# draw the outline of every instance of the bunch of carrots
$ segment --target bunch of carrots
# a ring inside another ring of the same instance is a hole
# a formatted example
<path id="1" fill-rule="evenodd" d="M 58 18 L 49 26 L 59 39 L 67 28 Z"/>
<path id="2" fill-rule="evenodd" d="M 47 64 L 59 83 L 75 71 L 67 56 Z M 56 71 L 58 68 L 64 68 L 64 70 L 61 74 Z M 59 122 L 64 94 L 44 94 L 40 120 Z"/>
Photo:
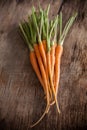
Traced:
<path id="1" fill-rule="evenodd" d="M 32 14 L 29 16 L 27 21 L 23 21 L 23 22 L 19 24 L 24 39 L 30 51 L 29 55 L 30 61 L 35 72 L 43 88 L 47 103 L 46 108 L 44 112 L 38 121 L 31 126 L 32 127 L 38 124 L 48 112 L 50 108 L 50 106 L 56 103 L 57 109 L 60 114 L 59 104 L 58 106 L 57 96 L 59 84 L 60 74 L 60 68 L 61 58 L 63 51 L 63 44 L 66 36 L 75 19 L 77 15 L 77 13 L 76 13 L 71 17 L 69 19 L 66 24 L 64 28 L 62 30 L 62 12 L 53 19 L 51 20 L 49 20 L 49 14 L 50 4 L 45 11 L 40 7 L 39 6 L 39 11 L 37 13 L 34 6 L 32 9 Z"/>

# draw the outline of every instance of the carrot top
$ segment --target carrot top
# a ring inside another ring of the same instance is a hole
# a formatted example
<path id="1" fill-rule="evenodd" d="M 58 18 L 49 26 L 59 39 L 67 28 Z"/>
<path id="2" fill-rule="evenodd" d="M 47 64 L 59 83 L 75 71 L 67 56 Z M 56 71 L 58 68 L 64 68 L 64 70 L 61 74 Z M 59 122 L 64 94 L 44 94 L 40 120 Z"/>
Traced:
<path id="1" fill-rule="evenodd" d="M 41 17 L 40 22 L 40 29 L 37 22 L 36 11 L 35 13 L 35 8 L 33 6 L 32 13 L 32 17 L 34 25 L 34 26 L 36 30 L 38 38 L 38 42 L 41 43 L 41 35 L 42 31 L 43 19 L 43 11 L 39 12 L 41 13 L 41 15 L 40 19 Z"/>
<path id="2" fill-rule="evenodd" d="M 47 42 L 47 50 L 49 51 L 51 47 L 51 43 L 52 45 L 51 40 L 52 35 L 54 32 L 55 27 L 57 27 L 58 21 L 58 16 L 56 17 L 55 18 L 53 21 L 49 22 L 49 19 L 47 19 L 47 40 L 46 38 Z M 55 33 L 54 42 L 56 39 L 57 29 L 56 31 L 55 29 Z M 51 26 L 50 24 L 51 22 Z"/>
<path id="3" fill-rule="evenodd" d="M 46 11 L 41 10 L 43 11 L 43 21 L 42 34 L 42 38 L 43 40 L 47 38 L 47 33 L 46 35 L 47 29 L 47 20 L 49 13 L 50 6 L 49 4 Z"/>
<path id="4" fill-rule="evenodd" d="M 77 13 L 76 13 L 72 16 L 70 17 L 65 26 L 62 32 L 62 11 L 59 16 L 60 18 L 58 19 L 60 19 L 59 23 L 60 31 L 59 40 L 58 44 L 63 45 L 65 39 L 68 32 L 69 32 L 70 28 L 72 25 L 74 21 L 77 16 Z"/>
<path id="5" fill-rule="evenodd" d="M 20 23 L 19 26 L 23 35 L 24 38 L 28 47 L 30 51 L 34 51 L 34 50 L 31 44 L 29 43 L 31 42 L 30 38 L 29 31 L 26 24 L 24 24 Z"/>

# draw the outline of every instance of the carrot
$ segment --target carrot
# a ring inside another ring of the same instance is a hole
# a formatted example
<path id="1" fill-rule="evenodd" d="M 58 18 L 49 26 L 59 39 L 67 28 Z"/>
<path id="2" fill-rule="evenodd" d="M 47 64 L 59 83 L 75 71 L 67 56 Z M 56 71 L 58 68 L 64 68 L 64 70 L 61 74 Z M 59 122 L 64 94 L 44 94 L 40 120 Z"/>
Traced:
<path id="1" fill-rule="evenodd" d="M 50 100 L 49 99 L 49 94 L 48 87 L 46 74 L 43 64 L 40 54 L 40 52 L 38 50 L 38 45 L 36 44 L 34 44 L 34 48 L 35 52 L 38 62 L 40 69 L 43 80 L 46 88 L 47 101 L 47 105 L 45 110 L 43 114 L 39 120 L 35 123 L 32 125 L 30 126 L 32 127 L 38 124 L 42 119 L 48 111 L 49 109 Z"/>
<path id="2" fill-rule="evenodd" d="M 48 87 L 50 95 L 50 102 L 52 99 L 52 91 L 50 85 L 50 83 L 48 73 L 48 68 L 46 68 L 46 72 L 48 83 Z M 46 42 L 46 40 L 43 40 L 42 42 L 45 53 L 46 56 L 47 47 Z M 47 60 L 47 58 L 45 59 Z M 46 61 L 46 62 L 47 62 L 48 61 Z"/>
<path id="3" fill-rule="evenodd" d="M 42 43 L 39 43 L 38 47 L 39 47 L 40 54 L 42 58 L 45 69 L 47 69 L 47 63 L 46 58 L 46 54 Z"/>
<path id="4" fill-rule="evenodd" d="M 43 64 L 40 54 L 39 50 L 38 52 L 39 48 L 38 50 L 38 45 L 36 44 L 34 44 L 34 48 L 35 52 L 38 62 L 40 69 L 43 80 L 44 83 L 47 89 L 47 97 L 49 97 L 49 96 L 47 82 L 46 74 Z M 48 104 L 49 102 L 49 98 L 48 99 Z"/>
<path id="5" fill-rule="evenodd" d="M 77 13 L 70 18 L 66 24 L 64 29 L 62 33 L 62 13 L 60 13 L 60 19 L 59 23 L 60 29 L 60 34 L 59 43 L 57 45 L 55 55 L 55 86 L 54 84 L 56 93 L 57 96 L 59 84 L 60 74 L 60 66 L 61 58 L 63 51 L 63 43 L 67 34 L 75 19 L 77 15 Z"/>
<path id="6" fill-rule="evenodd" d="M 54 71 L 54 75 L 53 80 L 54 78 L 54 84 L 56 95 L 57 97 L 59 83 L 60 75 L 60 68 L 61 56 L 63 51 L 63 47 L 61 45 L 57 44 L 55 52 L 55 62 Z M 61 38 L 62 32 L 62 13 L 61 12 L 59 18 L 60 22 L 59 20 L 60 33 L 59 31 L 60 34 L 60 38 Z M 60 40 L 59 43 L 62 43 Z"/>
<path id="7" fill-rule="evenodd" d="M 46 89 L 45 89 L 44 83 L 42 79 L 42 78 L 39 70 L 39 67 L 38 67 L 37 61 L 36 61 L 36 56 L 32 46 L 30 45 L 30 41 L 28 40 L 28 35 L 26 35 L 27 32 L 25 32 L 25 30 L 24 30 L 25 28 L 24 27 L 26 27 L 25 25 L 20 24 L 20 28 L 25 38 L 26 41 L 29 49 L 30 51 L 29 57 L 30 57 L 30 62 L 31 62 L 32 66 L 42 86 L 43 86 L 44 91 L 46 93 Z M 27 29 L 27 28 L 26 29 Z"/>
<path id="8" fill-rule="evenodd" d="M 46 89 L 43 81 L 41 76 L 37 62 L 35 52 L 33 51 L 31 51 L 29 55 L 30 59 L 30 61 L 35 72 L 40 82 L 43 87 L 43 88 L 46 95 Z"/>
<path id="9" fill-rule="evenodd" d="M 55 90 L 57 93 L 58 89 L 57 91 L 59 82 L 60 76 L 60 66 L 61 58 L 63 51 L 63 46 L 59 45 L 57 45 L 55 53 L 55 60 L 56 58 L 55 63 L 55 82 L 54 86 L 56 87 Z"/>
<path id="10" fill-rule="evenodd" d="M 53 80 L 54 71 L 55 59 L 55 52 L 56 44 L 54 44 L 51 48 L 50 54 L 51 56 L 51 72 L 52 78 Z"/>
<path id="11" fill-rule="evenodd" d="M 35 52 L 38 62 L 41 72 L 41 73 L 43 80 L 44 83 L 46 87 L 47 103 L 47 105 L 45 110 L 43 114 L 37 122 L 30 126 L 33 127 L 39 123 L 44 117 L 47 112 L 49 111 L 49 106 L 50 108 L 49 104 L 50 105 L 49 92 L 47 81 L 46 73 L 44 67 L 41 57 L 38 47 L 38 44 L 34 44 L 34 48 Z"/>
<path id="12" fill-rule="evenodd" d="M 42 40 L 43 38 L 42 42 L 45 53 L 46 63 L 46 68 L 45 66 L 47 78 L 48 82 L 48 84 L 50 95 L 50 102 L 52 99 L 52 92 L 51 88 L 48 74 L 47 61 L 46 52 L 47 54 L 47 42 L 46 41 L 47 37 L 46 32 L 46 28 L 47 24 L 46 26 L 47 22 L 47 19 L 49 11 L 49 7 L 50 7 L 49 5 L 47 9 L 45 13 L 45 11 L 43 11 L 43 16 L 44 18 L 43 22 L 42 31 L 43 35 L 42 33 Z M 43 58 L 44 58 L 44 57 L 43 56 Z"/>
<path id="13" fill-rule="evenodd" d="M 51 68 L 52 81 L 53 86 L 54 84 L 54 71 L 55 59 L 55 54 L 56 44 L 54 43 L 51 48 L 50 52 L 50 56 Z M 56 102 L 54 100 L 50 105 L 52 105 Z"/>
<path id="14" fill-rule="evenodd" d="M 40 33 L 39 30 L 37 22 L 37 19 L 35 18 L 37 18 L 33 9 L 32 15 L 33 17 L 32 16 L 34 23 L 34 25 L 37 31 L 38 37 L 38 42 L 39 42 L 38 46 L 38 50 L 40 53 L 41 58 L 43 63 L 46 74 L 47 79 L 45 80 L 47 80 L 48 88 L 50 96 L 52 95 L 51 92 L 51 91 L 48 78 L 47 65 L 46 56 L 43 46 L 41 39 L 41 32 L 42 28 L 43 24 L 42 26 L 43 22 L 43 12 L 41 9 L 41 21 L 40 25 L 41 23 L 40 29 Z"/>
<path id="15" fill-rule="evenodd" d="M 47 105 L 45 110 L 43 114 L 38 121 L 31 126 L 32 127 L 36 125 L 44 118 L 45 114 L 49 111 L 50 103 L 49 91 L 47 81 L 47 77 L 45 69 L 46 65 L 46 58 L 45 60 L 41 59 L 44 57 L 42 57 L 45 51 L 44 51 L 42 42 L 41 41 L 41 35 L 40 37 L 41 33 L 41 29 L 40 29 L 40 33 L 39 35 L 39 30 L 36 19 L 34 9 L 32 11 L 32 16 L 34 23 L 33 23 L 36 28 L 38 35 L 39 41 L 39 45 L 34 42 L 33 46 L 34 48 L 37 59 L 40 69 L 43 80 L 46 90 Z M 43 21 L 42 20 L 44 19 L 41 19 L 41 27 L 42 29 L 42 23 Z M 43 52 L 41 53 L 40 49 L 42 49 Z M 44 65 L 43 63 L 44 60 Z M 42 46 L 39 46 L 40 45 Z"/>
<path id="16" fill-rule="evenodd" d="M 41 30 L 40 28 L 40 33 L 39 35 L 39 30 L 37 22 L 35 15 L 35 14 L 34 7 L 32 11 L 32 16 L 34 23 L 34 25 L 36 29 L 38 34 L 39 44 L 35 44 L 37 43 L 33 44 L 35 52 L 38 62 L 40 69 L 44 84 L 45 84 L 47 92 L 47 102 L 49 107 L 49 101 L 50 103 L 49 98 L 49 94 L 47 81 L 47 77 L 45 69 L 46 65 L 46 58 L 42 58 L 45 57 L 45 53 L 42 42 L 41 41 Z M 42 29 L 43 17 L 43 13 L 41 12 L 42 13 L 41 16 L 42 14 L 41 21 L 41 27 Z M 42 54 L 41 52 L 42 50 Z M 44 66 L 45 64 L 45 68 Z"/>
<path id="17" fill-rule="evenodd" d="M 53 93 L 56 104 L 58 112 L 60 113 L 60 112 L 57 100 L 55 92 L 54 87 L 52 80 L 51 69 L 50 56 L 50 52 L 48 52 L 47 55 L 47 59 L 48 65 L 47 63 L 48 67 L 49 75 L 51 86 Z"/>
<path id="18" fill-rule="evenodd" d="M 57 23 L 58 18 L 57 16 L 54 22 L 50 31 L 50 35 L 49 32 L 49 19 L 47 22 L 47 64 L 49 76 L 51 88 L 53 93 L 54 100 L 55 100 L 58 112 L 60 113 L 59 106 L 57 100 L 55 91 L 52 79 L 51 68 L 51 63 L 50 50 L 50 39 L 54 28 Z"/>
<path id="19" fill-rule="evenodd" d="M 41 32 L 42 32 L 42 27 L 43 27 L 43 11 L 41 10 L 41 26 L 40 26 L 40 35 L 39 32 L 38 32 L 39 36 L 38 36 L 38 42 L 39 44 L 38 43 L 39 51 L 40 51 L 40 55 L 41 55 L 45 69 L 47 69 L 47 61 L 46 61 L 46 54 L 45 54 L 45 50 L 44 50 L 43 44 L 42 44 L 42 41 L 41 41 Z M 38 30 L 37 31 L 38 31 Z"/>
<path id="20" fill-rule="evenodd" d="M 55 60 L 55 51 L 57 43 L 56 45 L 57 41 L 56 42 L 57 33 L 57 25 L 56 23 L 54 30 L 54 37 L 53 41 L 51 45 L 50 56 L 51 54 L 51 69 L 52 81 L 53 81 L 54 70 Z M 58 20 L 57 21 L 58 23 Z"/>
<path id="21" fill-rule="evenodd" d="M 46 93 L 47 101 L 47 103 L 46 108 L 44 112 L 40 118 L 36 123 L 31 126 L 32 127 L 39 123 L 45 115 L 49 109 L 50 105 L 49 98 L 49 93 L 47 84 L 46 75 L 42 61 L 40 54 L 38 50 L 38 45 L 36 44 L 34 44 L 34 49 L 33 51 L 32 45 L 31 45 L 29 40 L 29 36 L 27 32 L 28 30 L 27 31 L 28 27 L 29 26 L 24 26 L 26 27 L 26 31 L 25 33 L 25 28 L 23 28 L 23 27 L 20 23 L 20 28 L 23 34 L 27 44 L 30 50 L 30 60 L 33 67 L 39 79 L 43 85 L 45 93 Z M 39 66 L 41 71 L 41 76 L 40 74 L 37 62 L 38 59 Z M 34 52 L 35 49 L 35 54 Z M 37 61 L 36 59 L 37 57 Z M 43 82 L 42 80 L 43 78 Z"/>
<path id="22" fill-rule="evenodd" d="M 36 17 L 34 10 L 34 8 L 32 12 L 32 16 L 34 23 L 34 25 L 37 31 L 38 37 L 38 43 L 39 41 L 38 46 L 38 50 L 40 53 L 41 58 L 43 63 L 46 74 L 47 79 L 46 77 L 46 79 L 48 83 L 48 87 L 50 95 L 51 95 L 51 89 L 50 89 L 48 77 L 47 66 L 46 54 L 41 40 L 41 35 L 43 23 L 43 12 L 41 9 L 41 24 L 40 22 L 41 26 L 40 24 L 40 30 L 39 30 Z M 36 49 L 35 46 L 34 49 Z M 36 45 L 36 44 L 35 43 L 35 45 Z"/>
<path id="23" fill-rule="evenodd" d="M 47 83 L 48 81 L 48 86 L 50 94 L 51 97 L 50 98 L 52 97 L 52 93 L 50 87 L 48 75 L 47 63 L 46 54 L 42 43 L 41 42 L 38 46 L 40 54 L 42 57 L 43 62 L 45 67 L 46 77 Z"/>
<path id="24" fill-rule="evenodd" d="M 47 18 L 49 13 L 50 5 L 49 5 L 46 11 L 41 10 L 43 11 L 43 20 L 42 33 L 42 40 L 43 38 L 42 42 L 45 53 L 45 57 L 46 57 L 47 49 L 47 41 L 46 43 L 47 35 L 46 33 L 47 29 Z M 45 70 L 46 68 L 46 73 L 47 77 L 49 90 L 50 94 L 50 102 L 52 99 L 52 92 L 49 79 L 47 65 L 47 58 L 46 60 L 46 66 Z M 43 56 L 43 58 L 44 58 L 44 57 Z"/>

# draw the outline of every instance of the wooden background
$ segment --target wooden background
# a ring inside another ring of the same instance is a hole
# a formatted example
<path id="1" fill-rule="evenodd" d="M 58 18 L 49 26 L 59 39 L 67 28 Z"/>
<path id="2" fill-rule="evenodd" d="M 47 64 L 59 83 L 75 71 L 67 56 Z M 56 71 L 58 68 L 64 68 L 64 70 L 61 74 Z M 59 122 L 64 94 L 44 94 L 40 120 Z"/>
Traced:
<path id="1" fill-rule="evenodd" d="M 29 55 L 28 48 L 22 40 L 19 34 L 18 23 L 25 18 L 26 19 L 28 13 L 31 13 L 31 9 L 32 5 L 38 7 L 38 0 L 0 0 L 0 130 L 30 130 L 30 124 L 38 120 L 45 108 L 45 103 L 43 90 L 33 70 L 29 61 Z M 49 2 L 51 5 L 50 16 L 51 18 L 57 14 L 61 9 L 63 12 L 63 26 L 67 20 L 76 10 L 78 13 L 78 17 L 70 31 L 64 43 L 64 52 L 62 57 L 61 68 L 61 73 L 60 86 L 58 96 L 59 105 L 61 110 L 61 114 L 59 115 L 56 110 L 55 105 L 51 108 L 48 114 L 39 125 L 31 129 L 34 130 L 51 130 L 49 129 L 56 130 L 78 130 L 87 128 L 87 0 L 62 0 L 61 2 L 58 0 L 40 0 L 41 6 L 44 8 L 46 8 Z M 63 1 L 62 5 L 60 3 Z"/>

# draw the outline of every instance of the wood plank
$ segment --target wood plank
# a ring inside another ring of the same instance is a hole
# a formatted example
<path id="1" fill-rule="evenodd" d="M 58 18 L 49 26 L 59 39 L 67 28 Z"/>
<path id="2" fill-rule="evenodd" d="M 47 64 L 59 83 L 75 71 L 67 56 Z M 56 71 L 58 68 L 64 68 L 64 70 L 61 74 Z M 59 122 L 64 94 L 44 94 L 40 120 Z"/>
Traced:
<path id="1" fill-rule="evenodd" d="M 27 0 L 12 0 L 14 1 L 8 0 L 4 0 L 0 2 L 0 59 L 0 130 L 30 130 L 30 124 L 38 119 L 44 111 L 46 103 L 45 103 L 43 90 L 36 76 L 33 71 L 33 70 L 29 61 L 29 54 L 27 47 L 22 40 L 19 34 L 18 24 L 22 20 L 27 18 L 27 14 L 30 14 L 33 3 L 37 9 L 39 4 L 35 0 L 31 1 Z M 58 95 L 58 99 L 61 111 L 60 116 L 57 112 L 54 105 L 50 110 L 47 116 L 43 120 L 39 125 L 32 129 L 39 130 L 39 129 L 46 130 L 63 130 L 61 129 L 68 130 L 78 130 L 83 129 L 87 127 L 87 0 L 82 1 L 80 0 L 64 0 L 61 9 L 63 12 L 63 26 L 67 20 L 74 12 L 78 11 L 78 17 L 70 31 L 64 43 L 64 52 L 62 57 L 61 68 L 61 73 L 60 86 Z M 56 15 L 59 10 L 60 6 L 60 2 L 57 0 L 40 0 L 41 5 L 45 9 L 50 2 L 51 6 L 51 10 L 50 17 L 51 18 Z"/>

